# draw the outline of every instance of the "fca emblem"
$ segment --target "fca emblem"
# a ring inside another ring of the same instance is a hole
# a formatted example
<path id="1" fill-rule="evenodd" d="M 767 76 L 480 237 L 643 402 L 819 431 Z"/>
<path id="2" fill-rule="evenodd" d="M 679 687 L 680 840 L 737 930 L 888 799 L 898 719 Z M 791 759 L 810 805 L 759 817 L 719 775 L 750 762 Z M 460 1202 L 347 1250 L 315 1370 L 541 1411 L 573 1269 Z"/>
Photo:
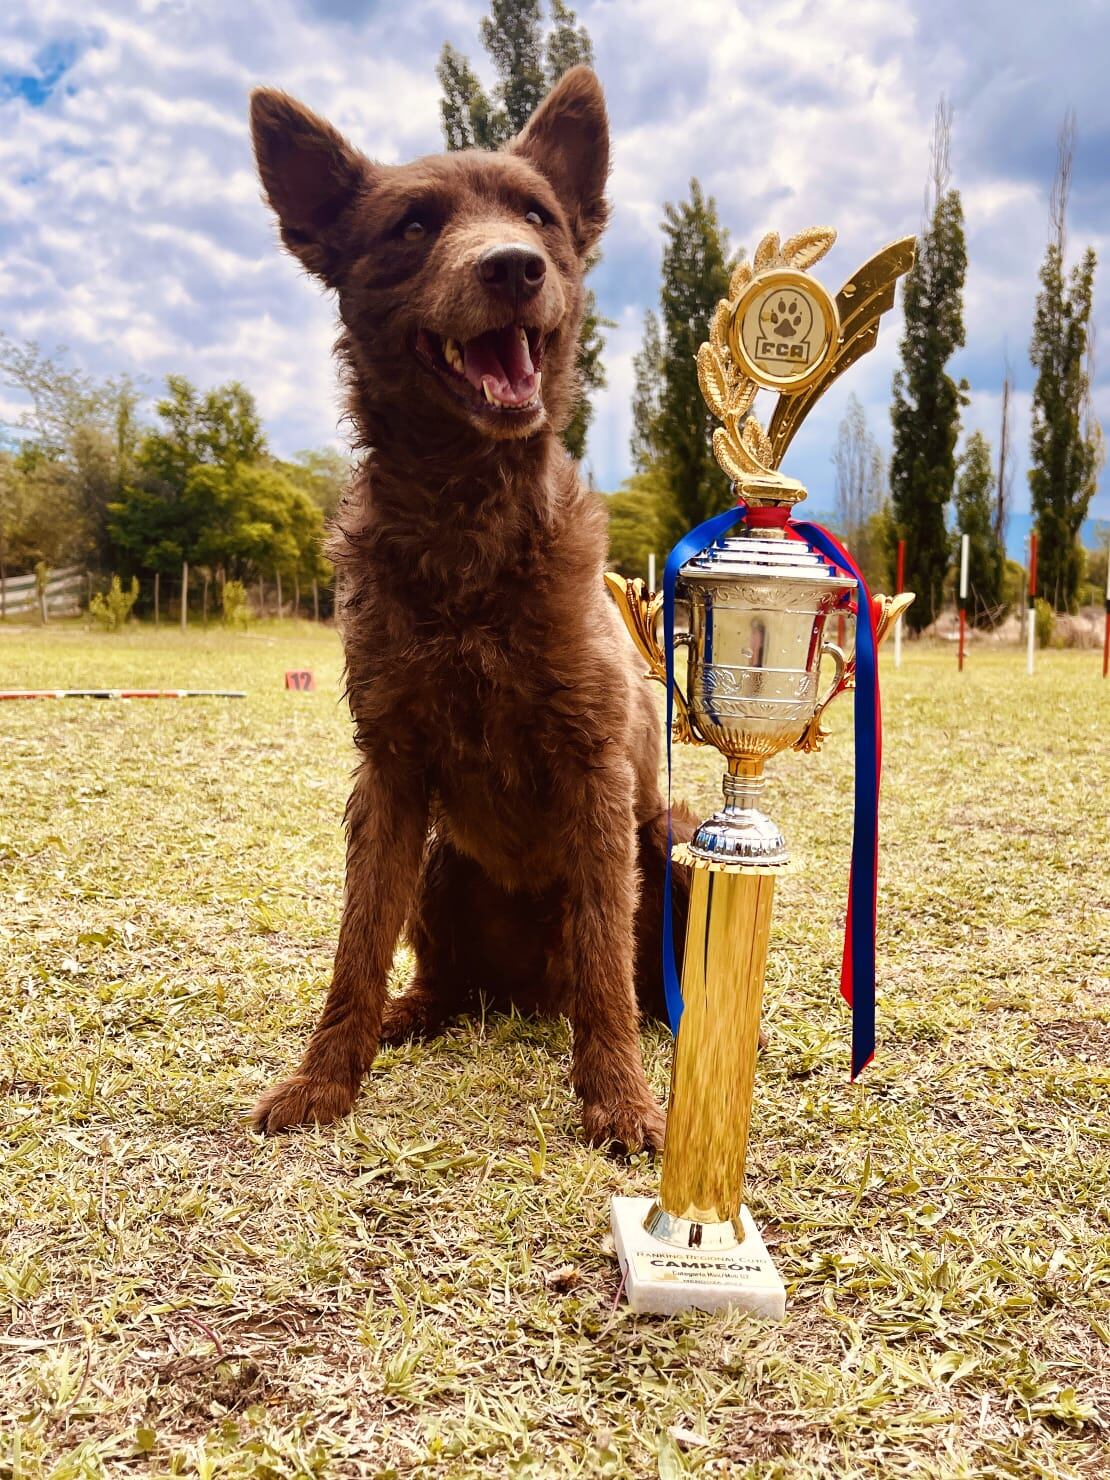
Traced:
<path id="1" fill-rule="evenodd" d="M 801 361 L 805 361 L 805 346 L 799 343 L 789 343 L 763 338 L 758 341 L 757 352 L 757 359 L 771 359 L 776 358 Z"/>

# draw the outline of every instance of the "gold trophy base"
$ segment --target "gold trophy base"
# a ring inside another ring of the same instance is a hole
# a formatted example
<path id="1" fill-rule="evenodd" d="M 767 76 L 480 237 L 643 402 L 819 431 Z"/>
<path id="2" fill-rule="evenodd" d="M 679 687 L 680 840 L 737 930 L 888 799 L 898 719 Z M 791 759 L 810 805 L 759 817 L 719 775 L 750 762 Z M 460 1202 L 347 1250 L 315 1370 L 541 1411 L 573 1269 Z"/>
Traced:
<path id="1" fill-rule="evenodd" d="M 785 1317 L 786 1295 L 784 1284 L 745 1204 L 740 1207 L 739 1218 L 743 1236 L 741 1244 L 731 1248 L 680 1248 L 655 1238 L 645 1230 L 645 1222 L 654 1205 L 652 1198 L 614 1197 L 611 1206 L 611 1226 L 630 1308 L 637 1313 L 671 1314 L 693 1309 L 709 1312 L 739 1309 L 780 1322 Z"/>

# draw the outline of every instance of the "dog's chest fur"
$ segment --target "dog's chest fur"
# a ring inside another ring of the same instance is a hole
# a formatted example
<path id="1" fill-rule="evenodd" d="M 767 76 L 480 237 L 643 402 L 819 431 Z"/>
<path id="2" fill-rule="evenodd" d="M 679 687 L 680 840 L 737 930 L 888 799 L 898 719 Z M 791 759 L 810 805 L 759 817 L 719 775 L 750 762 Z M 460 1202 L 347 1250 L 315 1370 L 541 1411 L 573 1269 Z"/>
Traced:
<path id="1" fill-rule="evenodd" d="M 342 539 L 343 635 L 359 744 L 372 755 L 383 744 L 403 752 L 408 765 L 421 771 L 441 818 L 462 851 L 504 864 L 504 876 L 520 883 L 522 864 L 537 886 L 552 875 L 551 835 L 576 811 L 583 775 L 605 763 L 612 746 L 627 741 L 628 644 L 612 619 L 600 578 L 605 546 L 604 517 L 560 455 L 554 471 L 499 487 L 488 508 L 474 489 L 468 502 L 412 494 L 403 514 L 390 505 L 390 487 L 383 488 L 383 509 L 376 508 L 372 468 L 364 493 L 363 520 Z"/>

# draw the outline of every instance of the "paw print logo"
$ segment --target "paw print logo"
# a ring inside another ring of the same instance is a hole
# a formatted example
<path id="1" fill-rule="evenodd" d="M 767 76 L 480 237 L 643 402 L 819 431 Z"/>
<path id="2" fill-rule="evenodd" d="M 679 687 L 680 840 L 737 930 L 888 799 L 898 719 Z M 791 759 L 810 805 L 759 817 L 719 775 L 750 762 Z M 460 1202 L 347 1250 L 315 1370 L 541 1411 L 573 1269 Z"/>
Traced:
<path id="1" fill-rule="evenodd" d="M 800 345 L 808 340 L 813 324 L 813 310 L 806 296 L 796 291 L 776 291 L 768 294 L 763 302 L 759 316 L 761 333 L 766 339 L 779 346 Z"/>
<path id="2" fill-rule="evenodd" d="M 755 275 L 734 306 L 728 340 L 731 353 L 748 378 L 767 388 L 793 391 L 812 383 L 826 366 L 837 345 L 839 326 L 835 303 L 819 283 L 805 277 L 801 271 L 787 268 L 770 269 Z"/>
<path id="3" fill-rule="evenodd" d="M 773 310 L 773 332 L 779 339 L 794 339 L 797 335 L 802 319 L 801 307 L 796 297 L 788 301 L 780 296 Z"/>

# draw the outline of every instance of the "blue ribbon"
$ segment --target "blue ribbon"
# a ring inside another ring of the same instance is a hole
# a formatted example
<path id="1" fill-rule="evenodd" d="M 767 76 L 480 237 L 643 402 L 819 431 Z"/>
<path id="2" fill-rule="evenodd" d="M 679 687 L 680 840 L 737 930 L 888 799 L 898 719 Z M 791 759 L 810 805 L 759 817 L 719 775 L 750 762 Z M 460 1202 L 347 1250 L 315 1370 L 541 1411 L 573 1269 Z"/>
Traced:
<path id="1" fill-rule="evenodd" d="M 840 990 L 852 1009 L 852 1080 L 873 1060 L 876 1046 L 875 960 L 878 842 L 878 807 L 881 764 L 881 718 L 876 637 L 870 595 L 865 579 L 847 551 L 821 526 L 808 522 L 791 523 L 830 563 L 847 571 L 857 582 L 854 715 L 854 812 L 848 911 Z"/>
<path id="2" fill-rule="evenodd" d="M 849 555 L 829 533 L 817 524 L 790 521 L 785 528 L 813 546 L 830 564 L 850 574 L 857 584 L 856 686 L 854 703 L 855 759 L 854 819 L 850 889 L 840 990 L 852 1008 L 852 1080 L 869 1063 L 875 1052 L 875 907 L 877 880 L 878 808 L 881 737 L 876 643 L 869 592 L 863 577 Z M 672 752 L 674 700 L 674 613 L 677 576 L 682 566 L 718 540 L 747 517 L 747 508 L 740 504 L 711 517 L 680 538 L 667 557 L 663 578 L 666 705 L 668 840 L 663 903 L 663 975 L 666 1006 L 672 1033 L 677 1036 L 683 1010 L 681 986 L 674 950 L 672 892 Z"/>
<path id="3" fill-rule="evenodd" d="M 683 1000 L 674 949 L 672 894 L 672 756 L 674 689 L 674 607 L 677 576 L 681 566 L 721 538 L 734 525 L 746 517 L 746 506 L 733 506 L 700 524 L 679 539 L 668 555 L 663 573 L 664 615 L 664 638 L 666 669 L 666 716 L 668 828 L 663 907 L 663 971 L 665 1002 L 672 1034 L 677 1036 L 683 1010 Z"/>

